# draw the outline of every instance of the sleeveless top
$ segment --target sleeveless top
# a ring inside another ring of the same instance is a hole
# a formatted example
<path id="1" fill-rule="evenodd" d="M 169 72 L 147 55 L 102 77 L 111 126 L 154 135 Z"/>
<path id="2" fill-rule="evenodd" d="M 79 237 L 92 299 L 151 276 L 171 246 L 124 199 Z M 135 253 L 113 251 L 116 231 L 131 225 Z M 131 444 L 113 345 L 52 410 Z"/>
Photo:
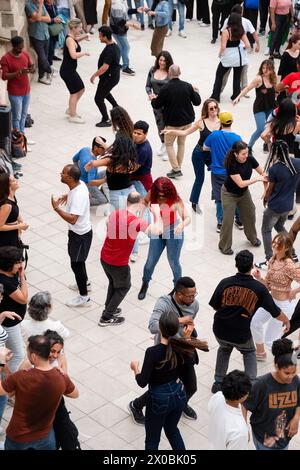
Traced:
<path id="1" fill-rule="evenodd" d="M 275 91 L 274 86 L 273 86 L 269 88 L 266 87 L 262 76 L 262 85 L 256 88 L 256 97 L 253 106 L 253 113 L 264 112 L 262 111 L 273 110 L 275 107 Z"/>
<path id="2" fill-rule="evenodd" d="M 125 173 L 111 172 L 107 170 L 106 171 L 106 177 L 107 183 L 109 190 L 120 190 L 129 188 L 132 185 L 130 177 L 130 173 Z"/>
<path id="3" fill-rule="evenodd" d="M 0 246 L 14 246 L 19 247 L 19 235 L 18 230 L 14 229 L 15 230 L 7 231 L 1 231 L 0 229 Z M 8 199 L 0 205 L 9 204 L 11 205 L 11 211 L 5 223 L 6 224 L 11 224 L 17 222 L 17 221 L 19 214 L 19 209 L 18 207 L 16 198 L 13 200 Z"/>
<path id="4" fill-rule="evenodd" d="M 247 64 L 248 62 L 247 54 L 243 46 L 244 45 L 240 45 L 241 40 L 232 40 L 228 39 L 224 53 L 220 60 L 221 64 L 225 67 L 239 67 Z"/>
<path id="5" fill-rule="evenodd" d="M 289 132 L 291 133 L 283 134 L 273 134 L 273 139 L 276 140 L 281 140 L 285 141 L 288 145 L 290 154 L 294 154 L 295 144 L 295 136 L 293 132 Z"/>
<path id="6" fill-rule="evenodd" d="M 65 40 L 63 52 L 63 60 L 60 71 L 76 71 L 77 65 L 77 59 L 72 59 L 68 48 L 66 44 L 66 42 L 67 38 L 72 36 L 67 35 Z M 81 48 L 78 42 L 74 39 L 74 40 L 76 44 L 76 53 L 81 52 Z"/>
<path id="7" fill-rule="evenodd" d="M 201 131 L 200 129 L 200 137 L 198 142 L 198 146 L 199 145 L 201 149 L 202 148 L 204 143 L 206 139 L 206 138 L 213 132 L 208 129 L 204 120 L 203 121 L 204 127 Z M 220 129 L 218 130 L 221 130 L 221 126 L 220 124 Z"/>
<path id="8" fill-rule="evenodd" d="M 172 209 L 173 203 L 172 206 L 169 206 L 167 202 L 165 202 L 161 204 L 160 209 L 160 214 L 164 228 L 174 224 L 177 218 L 177 212 Z"/>

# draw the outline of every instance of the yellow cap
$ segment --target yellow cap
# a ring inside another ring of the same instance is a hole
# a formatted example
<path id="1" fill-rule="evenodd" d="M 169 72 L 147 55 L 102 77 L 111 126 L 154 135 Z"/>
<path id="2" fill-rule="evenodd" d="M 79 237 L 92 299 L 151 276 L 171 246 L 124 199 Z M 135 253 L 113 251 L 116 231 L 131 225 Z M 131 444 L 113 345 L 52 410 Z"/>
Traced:
<path id="1" fill-rule="evenodd" d="M 221 124 L 228 125 L 232 124 L 233 122 L 233 116 L 230 112 L 224 111 L 219 113 L 219 117 Z"/>

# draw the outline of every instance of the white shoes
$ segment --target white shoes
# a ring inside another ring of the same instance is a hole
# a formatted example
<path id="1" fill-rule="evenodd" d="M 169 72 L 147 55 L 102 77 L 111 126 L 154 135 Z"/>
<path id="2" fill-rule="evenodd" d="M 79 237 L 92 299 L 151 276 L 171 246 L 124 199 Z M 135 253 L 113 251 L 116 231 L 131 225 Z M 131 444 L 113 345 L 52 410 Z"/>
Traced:
<path id="1" fill-rule="evenodd" d="M 200 24 L 199 22 L 200 27 L 209 27 L 210 25 L 210 24 L 205 23 L 201 21 Z"/>
<path id="2" fill-rule="evenodd" d="M 264 55 L 267 56 L 270 54 L 270 48 L 268 47 L 267 46 L 264 52 Z"/>
<path id="3" fill-rule="evenodd" d="M 70 116 L 69 118 L 69 122 L 74 123 L 80 124 L 84 124 L 85 122 L 83 118 L 77 115 L 73 117 Z"/>
<path id="4" fill-rule="evenodd" d="M 65 113 L 67 116 L 65 117 L 70 117 L 70 111 L 68 107 L 65 112 Z M 76 113 L 76 117 L 77 116 L 81 118 L 82 116 Z"/>
<path id="5" fill-rule="evenodd" d="M 77 284 L 72 284 L 68 285 L 68 287 L 70 290 L 77 291 L 78 293 L 78 288 Z M 87 291 L 90 292 L 92 291 L 92 287 L 91 282 L 87 282 Z"/>
<path id="6" fill-rule="evenodd" d="M 168 161 L 169 159 L 167 154 L 166 154 L 162 156 L 162 161 Z"/>
<path id="7" fill-rule="evenodd" d="M 51 80 L 48 79 L 47 76 L 45 76 L 43 77 L 38 79 L 38 82 L 46 85 L 51 85 Z"/>
<path id="8" fill-rule="evenodd" d="M 172 35 L 172 30 L 171 32 L 170 28 L 166 34 L 166 37 L 168 37 Z"/>
<path id="9" fill-rule="evenodd" d="M 37 143 L 35 141 L 28 139 L 27 140 L 27 144 L 30 145 L 34 145 Z"/>
<path id="10" fill-rule="evenodd" d="M 162 156 L 166 154 L 166 147 L 164 143 L 162 143 L 160 148 L 157 152 L 158 157 L 159 156 Z"/>
<path id="11" fill-rule="evenodd" d="M 32 151 L 31 147 L 27 145 L 27 153 L 33 152 Z"/>
<path id="12" fill-rule="evenodd" d="M 131 253 L 130 257 L 130 261 L 133 262 L 133 263 L 137 261 L 138 255 L 137 253 Z"/>
<path id="13" fill-rule="evenodd" d="M 80 295 L 77 296 L 77 297 L 66 303 L 66 305 L 73 308 L 82 307 L 90 307 L 92 304 L 90 297 L 83 297 Z"/>
<path id="14" fill-rule="evenodd" d="M 183 38 L 187 38 L 187 36 L 184 30 L 180 30 L 182 31 L 179 31 L 178 35 Z"/>

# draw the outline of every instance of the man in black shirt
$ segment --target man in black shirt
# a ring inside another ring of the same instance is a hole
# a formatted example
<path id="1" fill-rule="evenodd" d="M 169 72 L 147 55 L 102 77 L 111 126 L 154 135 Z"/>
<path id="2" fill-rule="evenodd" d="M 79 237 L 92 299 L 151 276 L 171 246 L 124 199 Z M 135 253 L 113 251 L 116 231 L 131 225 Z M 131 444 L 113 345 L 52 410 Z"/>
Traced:
<path id="1" fill-rule="evenodd" d="M 101 53 L 98 62 L 98 70 L 94 73 L 90 79 L 91 83 L 94 83 L 95 78 L 99 76 L 99 81 L 95 97 L 95 102 L 102 116 L 102 120 L 95 125 L 98 127 L 110 127 L 111 125 L 104 100 L 107 99 L 114 108 L 118 105 L 111 93 L 111 91 L 118 83 L 120 79 L 120 51 L 119 47 L 112 39 L 112 32 L 110 27 L 104 25 L 99 28 L 99 36 L 100 42 L 106 44 L 106 46 Z"/>
<path id="2" fill-rule="evenodd" d="M 209 303 L 216 311 L 214 318 L 213 331 L 219 344 L 215 370 L 215 381 L 211 390 L 213 394 L 221 390 L 221 383 L 227 372 L 230 356 L 234 347 L 243 355 L 245 372 L 253 382 L 256 379 L 257 371 L 255 348 L 251 333 L 250 326 L 251 318 L 259 307 L 262 307 L 270 313 L 273 317 L 282 322 L 285 326 L 285 331 L 288 331 L 290 327 L 289 321 L 287 317 L 274 302 L 267 288 L 261 283 L 252 277 L 251 272 L 253 265 L 253 254 L 247 250 L 243 250 L 236 255 L 235 259 L 238 272 L 236 275 L 223 279 L 218 285 Z"/>
<path id="3" fill-rule="evenodd" d="M 172 64 L 169 69 L 169 75 L 170 81 L 162 87 L 157 97 L 151 100 L 152 107 L 155 109 L 163 108 L 163 115 L 166 130 L 179 130 L 183 131 L 187 129 L 195 119 L 195 115 L 193 105 L 200 106 L 201 99 L 197 89 L 190 84 L 179 79 L 181 72 L 178 65 Z M 177 143 L 178 147 L 176 156 L 173 146 L 176 136 L 166 132 L 165 137 L 165 143 L 168 156 L 172 169 L 167 175 L 170 179 L 182 176 L 181 167 L 184 156 L 184 150 L 186 135 L 181 135 L 177 137 Z"/>

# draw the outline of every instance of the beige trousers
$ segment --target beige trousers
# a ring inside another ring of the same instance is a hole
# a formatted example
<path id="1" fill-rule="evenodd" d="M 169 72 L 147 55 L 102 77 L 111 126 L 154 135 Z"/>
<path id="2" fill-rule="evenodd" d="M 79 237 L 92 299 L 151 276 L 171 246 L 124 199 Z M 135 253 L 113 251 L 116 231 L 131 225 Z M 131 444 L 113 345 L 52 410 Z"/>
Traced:
<path id="1" fill-rule="evenodd" d="M 184 156 L 185 144 L 186 136 L 175 136 L 166 134 L 164 140 L 166 147 L 167 153 L 171 166 L 174 171 L 180 171 Z M 165 126 L 165 129 L 185 130 L 189 128 L 192 124 L 187 124 L 189 125 L 175 127 L 173 126 Z M 177 138 L 177 154 L 175 154 L 174 146 L 173 145 Z"/>
<path id="2" fill-rule="evenodd" d="M 105 1 L 102 14 L 102 25 L 107 25 L 108 23 L 109 11 L 111 7 L 111 0 L 105 0 Z"/>

